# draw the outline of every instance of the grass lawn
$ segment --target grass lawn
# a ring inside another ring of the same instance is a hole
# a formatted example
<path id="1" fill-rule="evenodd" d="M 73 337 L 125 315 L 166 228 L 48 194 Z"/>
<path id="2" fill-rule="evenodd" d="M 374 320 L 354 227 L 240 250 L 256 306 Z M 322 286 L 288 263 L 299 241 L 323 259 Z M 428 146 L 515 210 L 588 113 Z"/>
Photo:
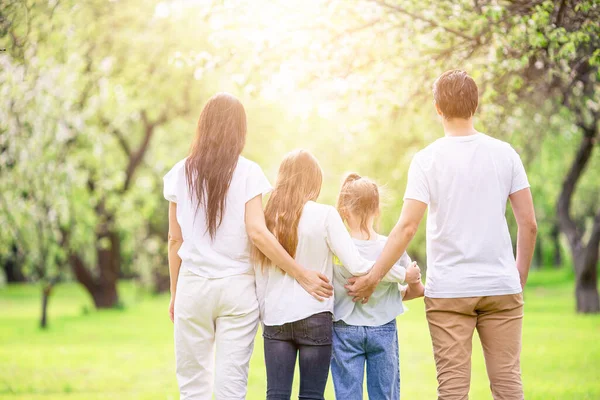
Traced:
<path id="1" fill-rule="evenodd" d="M 80 286 L 71 283 L 58 285 L 50 302 L 50 328 L 41 332 L 38 327 L 40 300 L 39 288 L 31 285 L 13 285 L 0 288 L 0 399 L 78 399 L 82 400 L 105 399 L 178 399 L 178 393 L 175 379 L 172 343 L 172 326 L 167 316 L 168 295 L 152 296 L 138 289 L 131 282 L 123 282 L 120 287 L 124 310 L 94 311 L 90 300 Z M 527 399 L 566 399 L 571 400 L 600 399 L 600 316 L 575 315 L 572 276 L 568 270 L 533 272 L 525 295 L 526 307 L 522 368 Z M 436 399 L 435 371 L 422 300 L 408 302 L 409 311 L 399 318 L 402 394 L 404 399 Z M 265 399 L 265 373 L 261 339 L 259 334 L 251 364 L 248 399 Z M 477 400 L 491 399 L 480 346 L 475 337 L 471 398 Z M 334 399 L 332 383 L 327 388 L 326 399 Z"/>

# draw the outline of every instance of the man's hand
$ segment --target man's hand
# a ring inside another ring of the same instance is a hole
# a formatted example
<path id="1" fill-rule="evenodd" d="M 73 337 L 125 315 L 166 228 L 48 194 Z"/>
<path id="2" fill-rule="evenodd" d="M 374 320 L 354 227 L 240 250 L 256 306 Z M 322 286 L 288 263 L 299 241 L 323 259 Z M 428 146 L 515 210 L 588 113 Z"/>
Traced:
<path id="1" fill-rule="evenodd" d="M 413 261 L 406 269 L 406 273 L 405 282 L 408 284 L 416 284 L 421 282 L 421 276 L 420 269 L 415 261 Z"/>
<path id="2" fill-rule="evenodd" d="M 312 296 L 316 299 L 320 301 L 329 298 L 333 295 L 333 286 L 329 282 L 328 278 L 324 275 L 315 271 L 311 270 L 303 270 L 302 275 L 297 278 L 298 283 Z"/>
<path id="3" fill-rule="evenodd" d="M 174 324 L 174 308 L 175 296 L 171 296 L 171 298 L 169 306 L 169 315 L 170 319 Z"/>
<path id="4" fill-rule="evenodd" d="M 369 274 L 359 277 L 353 277 L 349 278 L 348 283 L 345 287 L 348 291 L 348 295 L 353 297 L 353 301 L 361 301 L 362 304 L 366 304 L 372 294 L 375 290 L 379 282 L 370 272 Z"/>

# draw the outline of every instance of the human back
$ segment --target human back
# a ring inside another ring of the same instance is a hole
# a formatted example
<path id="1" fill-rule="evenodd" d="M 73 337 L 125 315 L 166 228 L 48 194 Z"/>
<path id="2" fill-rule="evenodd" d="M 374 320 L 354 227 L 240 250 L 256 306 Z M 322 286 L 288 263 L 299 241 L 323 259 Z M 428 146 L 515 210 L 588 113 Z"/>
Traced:
<path id="1" fill-rule="evenodd" d="M 348 233 L 337 210 L 332 206 L 315 202 L 321 190 L 322 174 L 319 164 L 312 154 L 304 150 L 297 150 L 286 155 L 280 167 L 277 182 L 265 209 L 266 224 L 289 254 L 293 256 L 298 263 L 322 274 L 330 280 L 333 278 L 334 254 L 347 262 L 349 270 L 365 274 L 373 263 L 361 258 Z M 333 312 L 334 303 L 332 298 L 321 301 L 315 299 L 298 285 L 292 277 L 273 266 L 261 252 L 255 252 L 254 256 L 257 264 L 257 284 L 263 322 L 267 325 L 278 325 L 299 320 L 320 312 Z"/>
<path id="2" fill-rule="evenodd" d="M 266 325 L 279 325 L 308 317 L 319 312 L 333 312 L 333 297 L 322 301 L 317 300 L 304 290 L 300 286 L 294 278 L 275 267 L 267 266 L 257 272 L 258 286 L 264 284 L 264 297 L 262 301 L 263 321 Z M 335 211 L 333 207 L 308 200 L 302 208 L 302 214 L 299 219 L 297 230 L 298 241 L 294 258 L 300 264 L 325 275 L 331 281 L 333 277 L 333 264 L 332 255 L 326 240 L 328 214 Z"/>
<path id="3" fill-rule="evenodd" d="M 433 297 L 448 297 L 477 296 L 519 293 L 521 289 L 509 232 L 505 216 L 507 202 L 509 195 L 529 186 L 520 158 L 509 144 L 480 133 L 467 136 L 447 136 L 437 140 L 415 156 L 409 172 L 409 181 L 405 198 L 418 200 L 430 204 L 427 225 L 427 256 L 428 268 L 426 295 Z"/>
<path id="4" fill-rule="evenodd" d="M 509 145 L 494 140 L 475 130 L 473 118 L 478 106 L 478 89 L 474 79 L 461 70 L 451 70 L 442 74 L 433 85 L 434 104 L 446 136 L 415 155 L 411 164 L 400 218 L 390 233 L 387 243 L 373 268 L 366 276 L 353 279 L 347 287 L 348 293 L 356 298 L 365 298 L 373 293 L 378 284 L 411 242 L 427 209 L 427 281 L 425 293 L 425 311 L 430 332 L 438 380 L 438 399 L 444 400 L 469 398 L 473 333 L 476 329 L 482 345 L 493 399 L 523 399 L 520 362 L 523 303 L 522 289 L 526 283 L 535 244 L 537 229 L 534 206 L 525 171 L 518 155 Z M 510 201 L 518 228 L 516 260 L 512 257 L 512 248 L 505 217 L 507 197 Z"/>
<path id="5" fill-rule="evenodd" d="M 183 242 L 179 252 L 183 266 L 199 275 L 209 278 L 218 278 L 246 273 L 252 271 L 252 264 L 250 259 L 251 247 L 244 223 L 245 207 L 248 200 L 270 190 L 270 186 L 260 167 L 255 163 L 239 155 L 235 161 L 229 187 L 223 198 L 223 210 L 218 217 L 219 224 L 215 227 L 212 238 L 209 229 L 209 218 L 204 203 L 198 204 L 197 195 L 190 192 L 189 180 L 186 165 L 189 158 L 180 161 L 165 177 L 165 193 L 172 200 L 177 200 L 177 216 L 182 230 Z"/>
<path id="6" fill-rule="evenodd" d="M 364 299 L 354 302 L 347 292 L 345 286 L 353 277 L 351 272 L 342 265 L 334 267 L 334 283 L 335 295 L 333 352 L 331 372 L 337 398 L 356 398 L 362 394 L 366 371 L 366 385 L 370 397 L 394 400 L 400 399 L 400 378 L 399 347 L 396 317 L 404 312 L 403 297 L 412 298 L 424 296 L 418 268 L 404 252 L 365 303 Z M 378 185 L 370 179 L 354 173 L 348 173 L 343 181 L 338 198 L 337 207 L 347 226 L 361 257 L 375 262 L 384 248 L 387 238 L 377 233 L 375 229 L 380 212 Z M 409 282 L 408 286 L 400 285 Z"/>
<path id="7" fill-rule="evenodd" d="M 264 348 L 267 377 L 267 399 L 290 398 L 291 394 L 295 367 L 297 359 L 300 372 L 300 398 L 322 399 L 327 381 L 332 350 L 333 308 L 333 299 L 316 300 L 287 274 L 282 272 L 260 251 L 254 253 L 256 264 L 256 288 L 263 325 Z M 361 258 L 335 207 L 315 203 L 321 189 L 322 172 L 316 158 L 306 150 L 297 150 L 287 154 L 281 164 L 276 183 L 265 209 L 266 225 L 289 254 L 298 262 L 331 280 L 333 273 L 333 261 L 334 253 L 354 274 L 366 274 L 372 266 L 372 262 Z"/>
<path id="8" fill-rule="evenodd" d="M 259 319 L 258 304 L 250 259 L 245 211 L 249 204 L 271 189 L 259 166 L 240 156 L 246 138 L 246 116 L 242 103 L 229 93 L 219 93 L 208 100 L 201 113 L 189 156 L 175 165 L 164 178 L 164 196 L 169 202 L 169 244 L 168 251 L 171 299 L 168 312 L 174 324 L 174 335 L 177 377 L 181 399 L 211 399 L 213 395 L 217 398 L 245 398 L 249 363 Z"/>
<path id="9" fill-rule="evenodd" d="M 402 301 L 402 292 L 397 281 L 382 281 L 369 299 L 369 303 L 354 302 L 347 292 L 344 286 L 353 275 L 344 267 L 334 268 L 334 296 L 335 302 L 334 321 L 342 320 L 351 325 L 368 326 L 377 326 L 385 324 L 404 312 Z M 374 263 L 383 249 L 387 240 L 386 236 L 378 235 L 370 240 L 352 239 L 362 257 Z M 405 252 L 394 268 L 405 269 L 410 265 L 411 259 Z"/>

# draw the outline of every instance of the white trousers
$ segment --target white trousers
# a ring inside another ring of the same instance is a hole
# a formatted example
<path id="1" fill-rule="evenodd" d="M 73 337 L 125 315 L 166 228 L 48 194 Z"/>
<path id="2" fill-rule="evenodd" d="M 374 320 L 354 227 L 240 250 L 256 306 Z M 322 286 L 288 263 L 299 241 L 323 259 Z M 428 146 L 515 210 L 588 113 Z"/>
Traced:
<path id="1" fill-rule="evenodd" d="M 179 386 L 181 400 L 212 400 L 213 392 L 216 400 L 238 400 L 246 398 L 249 363 L 259 322 L 259 315 L 254 274 L 239 275 L 217 279 L 206 279 L 182 269 L 178 279 L 174 312 L 174 330 L 177 378 Z"/>

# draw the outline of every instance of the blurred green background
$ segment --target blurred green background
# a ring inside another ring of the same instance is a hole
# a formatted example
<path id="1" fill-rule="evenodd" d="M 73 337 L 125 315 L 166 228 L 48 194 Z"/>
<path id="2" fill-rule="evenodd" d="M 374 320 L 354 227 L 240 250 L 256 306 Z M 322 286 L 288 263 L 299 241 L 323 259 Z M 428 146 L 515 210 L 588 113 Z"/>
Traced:
<path id="1" fill-rule="evenodd" d="M 0 0 L 0 369 L 0 398 L 176 398 L 170 324 L 167 319 L 168 275 L 166 256 L 167 204 L 162 197 L 162 175 L 187 154 L 203 103 L 218 90 L 238 95 L 247 109 L 249 131 L 244 155 L 260 164 L 273 183 L 284 153 L 298 147 L 310 149 L 320 161 L 326 175 L 320 201 L 334 205 L 342 174 L 351 170 L 375 179 L 382 186 L 384 202 L 380 231 L 387 234 L 399 216 L 408 165 L 414 153 L 444 134 L 430 100 L 434 77 L 451 68 L 464 68 L 480 85 L 480 101 L 476 129 L 512 143 L 526 165 L 534 197 L 539 233 L 526 309 L 523 369 L 528 399 L 599 399 L 598 252 L 600 245 L 600 158 L 598 154 L 600 102 L 600 3 L 596 0 L 462 0 L 458 1 L 372 0 L 213 0 L 85 0 Z M 401 318 L 403 396 L 410 398 L 432 398 L 435 394 L 434 367 L 420 300 L 410 302 L 411 312 Z M 254 354 L 249 398 L 261 398 L 265 392 L 261 350 Z M 481 354 L 474 362 L 472 398 L 489 398 Z M 423 226 L 408 251 L 426 269 Z M 510 211 L 506 215 L 515 241 L 516 227 Z"/>

